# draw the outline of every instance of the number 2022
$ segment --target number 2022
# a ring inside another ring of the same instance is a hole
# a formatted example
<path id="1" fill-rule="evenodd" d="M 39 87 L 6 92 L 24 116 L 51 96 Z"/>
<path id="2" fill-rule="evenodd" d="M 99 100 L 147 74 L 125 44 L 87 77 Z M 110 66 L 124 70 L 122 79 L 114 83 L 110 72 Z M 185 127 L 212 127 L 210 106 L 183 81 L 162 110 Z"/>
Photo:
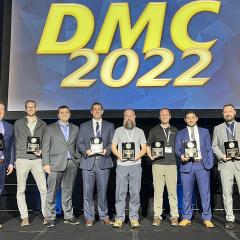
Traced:
<path id="1" fill-rule="evenodd" d="M 104 84 L 110 87 L 115 88 L 124 87 L 132 81 L 139 67 L 139 59 L 137 54 L 133 49 L 117 49 L 110 53 L 104 60 L 100 72 L 101 79 Z M 163 87 L 170 83 L 173 78 L 156 78 L 161 74 L 171 67 L 174 61 L 174 54 L 169 49 L 163 48 L 156 48 L 148 51 L 145 55 L 145 60 L 154 56 L 159 56 L 163 59 L 159 64 L 150 70 L 138 79 L 136 85 L 138 87 Z M 83 79 L 84 76 L 95 68 L 99 61 L 99 56 L 93 49 L 81 49 L 74 52 L 70 55 L 70 60 L 79 57 L 86 57 L 87 60 L 85 64 L 61 81 L 61 88 L 85 88 L 89 87 L 95 83 L 97 79 Z M 203 78 L 199 78 L 193 77 L 196 75 L 207 67 L 211 63 L 212 57 L 211 53 L 209 50 L 202 48 L 191 48 L 184 51 L 182 55 L 182 59 L 191 55 L 197 55 L 199 58 L 198 62 L 175 79 L 172 86 L 202 86 L 210 79 L 209 77 Z M 119 79 L 113 79 L 112 74 L 113 69 L 116 62 L 121 56 L 125 56 L 127 59 L 127 64 L 124 72 Z"/>

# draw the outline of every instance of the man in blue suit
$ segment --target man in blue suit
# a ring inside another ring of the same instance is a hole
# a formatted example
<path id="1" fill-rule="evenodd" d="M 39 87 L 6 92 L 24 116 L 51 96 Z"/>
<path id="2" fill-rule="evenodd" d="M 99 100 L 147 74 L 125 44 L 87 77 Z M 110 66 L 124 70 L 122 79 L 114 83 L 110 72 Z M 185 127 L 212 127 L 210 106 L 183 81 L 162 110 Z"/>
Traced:
<path id="1" fill-rule="evenodd" d="M 114 223 L 109 220 L 108 212 L 107 197 L 107 189 L 108 181 L 110 170 L 113 166 L 112 160 L 110 156 L 111 152 L 111 143 L 114 132 L 114 126 L 113 124 L 102 119 L 102 115 L 104 111 L 102 105 L 99 103 L 93 103 L 91 107 L 92 120 L 91 120 L 80 125 L 80 129 L 78 138 L 77 142 L 77 146 L 79 151 L 82 155 L 80 162 L 80 168 L 82 169 L 83 185 L 84 211 L 85 218 L 86 222 L 86 226 L 89 227 L 93 225 L 95 218 L 94 202 L 93 197 L 95 182 L 96 182 L 98 198 L 98 211 L 100 219 L 103 223 L 109 225 Z"/>
<path id="2" fill-rule="evenodd" d="M 197 180 L 198 187 L 200 195 L 202 207 L 203 212 L 202 213 L 203 224 L 208 228 L 213 228 L 214 226 L 211 220 L 212 216 L 210 202 L 210 170 L 213 166 L 213 154 L 211 146 L 211 140 L 210 135 L 208 130 L 197 126 L 198 117 L 195 112 L 190 111 L 185 114 L 185 120 L 187 127 L 178 132 L 176 136 L 175 143 L 175 150 L 177 155 L 180 159 L 180 174 L 182 183 L 183 191 L 183 211 L 182 220 L 179 224 L 179 226 L 185 227 L 191 224 L 191 220 L 193 212 L 191 208 L 192 199 L 192 195 L 195 179 Z M 196 154 L 192 157 L 187 156 L 186 149 L 188 148 L 184 145 L 188 143 L 190 147 L 194 142 L 196 145 Z"/>
<path id="3" fill-rule="evenodd" d="M 4 186 L 5 177 L 5 173 L 8 175 L 12 173 L 15 159 L 14 154 L 14 142 L 13 129 L 13 125 L 12 125 L 7 122 L 3 120 L 3 118 L 5 114 L 5 107 L 4 103 L 0 100 L 0 134 L 4 138 L 0 140 L 2 147 L 1 145 L 0 156 L 0 194 L 1 196 Z M 0 224 L 0 229 L 2 229 L 4 225 Z"/>

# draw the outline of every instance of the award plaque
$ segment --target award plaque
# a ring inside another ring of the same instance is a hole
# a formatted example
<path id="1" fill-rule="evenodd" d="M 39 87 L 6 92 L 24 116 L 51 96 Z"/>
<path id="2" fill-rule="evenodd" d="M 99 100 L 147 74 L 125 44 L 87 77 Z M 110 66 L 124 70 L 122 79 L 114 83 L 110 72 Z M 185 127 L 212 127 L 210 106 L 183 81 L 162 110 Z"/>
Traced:
<path id="1" fill-rule="evenodd" d="M 122 159 L 125 159 L 129 161 L 130 160 L 134 160 L 135 156 L 135 146 L 134 142 L 125 142 L 127 143 L 122 143 Z"/>
<path id="2" fill-rule="evenodd" d="M 41 151 L 40 150 L 40 137 L 27 137 L 27 153 L 33 154 L 33 153 Z"/>
<path id="3" fill-rule="evenodd" d="M 164 141 L 157 141 L 153 143 L 151 149 L 151 153 L 152 157 L 157 158 L 164 158 L 165 153 L 164 146 Z"/>
<path id="4" fill-rule="evenodd" d="M 184 142 L 184 149 L 185 157 L 192 158 L 196 158 L 198 157 L 198 153 L 197 148 L 196 141 L 191 141 L 187 142 Z"/>
<path id="5" fill-rule="evenodd" d="M 225 151 L 227 159 L 228 158 L 234 158 L 239 157 L 239 150 L 238 141 L 230 141 L 228 142 L 224 142 Z"/>
<path id="6" fill-rule="evenodd" d="M 102 137 L 91 137 L 90 140 L 90 146 L 91 150 L 94 154 L 98 154 L 103 152 L 103 141 Z"/>
<path id="7" fill-rule="evenodd" d="M 0 151 L 3 151 L 4 149 L 4 137 L 2 133 L 0 133 Z"/>

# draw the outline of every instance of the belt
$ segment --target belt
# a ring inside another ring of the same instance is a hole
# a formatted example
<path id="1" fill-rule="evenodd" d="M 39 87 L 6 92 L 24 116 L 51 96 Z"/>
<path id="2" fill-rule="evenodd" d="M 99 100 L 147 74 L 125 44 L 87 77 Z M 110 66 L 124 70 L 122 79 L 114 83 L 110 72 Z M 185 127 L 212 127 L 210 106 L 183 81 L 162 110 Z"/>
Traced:
<path id="1" fill-rule="evenodd" d="M 195 163 L 199 163 L 203 160 L 201 159 L 194 159 L 193 157 L 192 162 Z"/>
<path id="2" fill-rule="evenodd" d="M 72 158 L 67 158 L 67 160 L 72 160 Z"/>
<path id="3" fill-rule="evenodd" d="M 4 163 L 6 161 L 4 159 L 0 159 L 0 163 Z"/>

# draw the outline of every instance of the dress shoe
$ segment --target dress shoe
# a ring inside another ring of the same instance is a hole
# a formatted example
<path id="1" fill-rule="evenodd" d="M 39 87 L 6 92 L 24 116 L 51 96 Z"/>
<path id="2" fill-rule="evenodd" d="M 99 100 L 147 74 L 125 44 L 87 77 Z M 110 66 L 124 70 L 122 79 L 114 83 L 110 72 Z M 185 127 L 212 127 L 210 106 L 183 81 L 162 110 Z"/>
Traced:
<path id="1" fill-rule="evenodd" d="M 92 227 L 93 225 L 93 221 L 91 220 L 86 220 L 85 224 L 87 228 L 88 227 Z"/>
<path id="2" fill-rule="evenodd" d="M 106 219 L 102 219 L 101 222 L 106 225 L 113 225 L 113 223 L 115 223 L 108 218 L 104 218 Z"/>
<path id="3" fill-rule="evenodd" d="M 186 227 L 190 225 L 191 223 L 191 221 L 187 219 L 183 219 L 178 225 L 182 227 Z"/>
<path id="4" fill-rule="evenodd" d="M 47 225 L 48 221 L 46 217 L 44 217 L 43 224 L 43 225 Z"/>
<path id="5" fill-rule="evenodd" d="M 207 228 L 214 228 L 214 225 L 211 220 L 206 220 L 204 221 L 203 222 L 204 226 Z"/>
<path id="6" fill-rule="evenodd" d="M 25 226 L 29 226 L 30 224 L 28 218 L 24 218 L 23 220 L 22 218 L 21 227 Z"/>

